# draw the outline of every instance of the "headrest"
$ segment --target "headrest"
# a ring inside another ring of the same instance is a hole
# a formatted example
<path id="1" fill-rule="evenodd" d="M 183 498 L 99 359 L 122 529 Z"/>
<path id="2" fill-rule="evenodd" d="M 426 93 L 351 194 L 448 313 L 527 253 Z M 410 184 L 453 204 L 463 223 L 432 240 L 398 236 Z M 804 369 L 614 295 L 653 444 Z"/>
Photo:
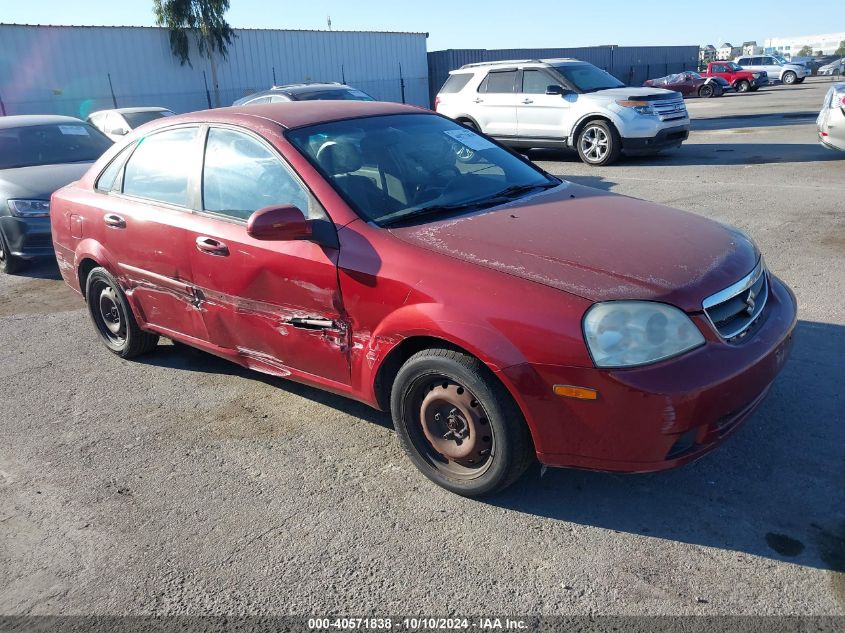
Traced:
<path id="1" fill-rule="evenodd" d="M 362 167 L 363 163 L 362 155 L 360 149 L 354 144 L 347 142 L 327 141 L 318 151 L 316 157 L 317 161 L 324 170 L 331 176 L 341 175 L 356 171 Z"/>

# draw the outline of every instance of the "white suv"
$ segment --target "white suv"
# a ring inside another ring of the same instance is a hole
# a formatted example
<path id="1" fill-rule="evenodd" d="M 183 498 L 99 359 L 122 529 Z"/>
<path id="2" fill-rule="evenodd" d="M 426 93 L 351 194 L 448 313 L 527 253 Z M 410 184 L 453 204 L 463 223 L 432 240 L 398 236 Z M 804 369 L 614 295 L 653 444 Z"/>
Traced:
<path id="1" fill-rule="evenodd" d="M 689 118 L 681 94 L 663 89 L 628 87 L 608 73 L 588 63 L 572 59 L 554 59 L 489 62 L 466 65 L 452 72 L 435 100 L 435 110 L 468 126 L 481 131 L 506 145 L 517 148 L 576 148 L 582 161 L 591 165 L 607 165 L 616 160 L 623 151 L 627 154 L 655 153 L 663 149 L 679 147 L 689 134 Z"/>
<path id="2" fill-rule="evenodd" d="M 767 71 L 770 81 L 780 81 L 785 84 L 790 85 L 803 82 L 805 78 L 812 73 L 803 64 L 791 63 L 771 55 L 760 55 L 758 56 L 743 56 L 735 59 L 735 63 L 741 66 L 743 69 L 753 71 Z"/>

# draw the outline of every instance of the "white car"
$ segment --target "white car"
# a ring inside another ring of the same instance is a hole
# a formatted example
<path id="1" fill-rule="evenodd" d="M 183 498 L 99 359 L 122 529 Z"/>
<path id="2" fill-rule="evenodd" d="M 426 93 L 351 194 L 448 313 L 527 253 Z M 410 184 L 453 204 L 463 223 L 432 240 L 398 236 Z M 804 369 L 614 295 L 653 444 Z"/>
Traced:
<path id="1" fill-rule="evenodd" d="M 615 161 L 620 154 L 655 153 L 663 149 L 679 147 L 689 134 L 689 118 L 681 93 L 655 88 L 628 87 L 608 73 L 588 63 L 573 59 L 551 59 L 547 60 L 517 60 L 468 64 L 452 72 L 435 100 L 435 110 L 514 148 L 564 148 L 577 150 L 582 161 L 591 165 L 606 165 Z"/>
<path id="2" fill-rule="evenodd" d="M 818 75 L 826 76 L 839 75 L 845 74 L 845 57 L 844 57 L 820 67 L 818 70 Z"/>
<path id="3" fill-rule="evenodd" d="M 770 81 L 780 81 L 786 85 L 790 85 L 803 82 L 805 78 L 811 74 L 810 70 L 803 64 L 792 64 L 780 58 L 771 55 L 740 56 L 733 61 L 745 70 L 756 71 L 766 71 Z"/>
<path id="4" fill-rule="evenodd" d="M 822 145 L 830 149 L 845 151 L 845 82 L 838 82 L 833 85 L 826 94 L 822 109 L 817 119 L 817 125 L 819 140 Z"/>
<path id="5" fill-rule="evenodd" d="M 175 115 L 171 110 L 161 107 L 129 107 L 123 108 L 97 111 L 88 116 L 87 121 L 96 127 L 114 141 L 119 139 L 143 124 L 161 117 Z"/>

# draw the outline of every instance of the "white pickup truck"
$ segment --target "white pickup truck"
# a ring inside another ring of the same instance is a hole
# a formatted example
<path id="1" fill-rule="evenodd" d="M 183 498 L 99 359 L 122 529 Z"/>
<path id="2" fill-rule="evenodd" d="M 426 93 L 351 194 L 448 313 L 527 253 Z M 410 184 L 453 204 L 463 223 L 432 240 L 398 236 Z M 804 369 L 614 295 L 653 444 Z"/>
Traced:
<path id="1" fill-rule="evenodd" d="M 514 148 L 563 148 L 576 150 L 584 163 L 598 166 L 613 163 L 622 154 L 648 154 L 680 146 L 689 134 L 689 118 L 681 93 L 655 88 L 629 87 L 608 73 L 588 63 L 572 59 L 516 60 L 468 64 L 452 72 L 435 99 L 435 110 Z"/>

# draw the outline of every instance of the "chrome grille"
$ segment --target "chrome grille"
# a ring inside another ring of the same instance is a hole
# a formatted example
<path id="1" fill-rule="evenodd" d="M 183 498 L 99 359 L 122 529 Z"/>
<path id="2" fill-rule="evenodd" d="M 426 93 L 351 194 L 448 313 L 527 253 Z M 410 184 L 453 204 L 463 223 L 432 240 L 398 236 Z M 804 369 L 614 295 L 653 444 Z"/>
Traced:
<path id="1" fill-rule="evenodd" d="M 688 116 L 686 108 L 681 94 L 677 96 L 652 102 L 652 105 L 659 118 L 663 121 L 669 121 L 683 119 Z"/>
<path id="2" fill-rule="evenodd" d="M 704 311 L 713 326 L 721 337 L 727 341 L 734 342 L 738 341 L 757 319 L 764 309 L 768 296 L 768 284 L 764 266 L 761 258 L 751 273 L 736 283 L 704 300 L 703 305 Z"/>

